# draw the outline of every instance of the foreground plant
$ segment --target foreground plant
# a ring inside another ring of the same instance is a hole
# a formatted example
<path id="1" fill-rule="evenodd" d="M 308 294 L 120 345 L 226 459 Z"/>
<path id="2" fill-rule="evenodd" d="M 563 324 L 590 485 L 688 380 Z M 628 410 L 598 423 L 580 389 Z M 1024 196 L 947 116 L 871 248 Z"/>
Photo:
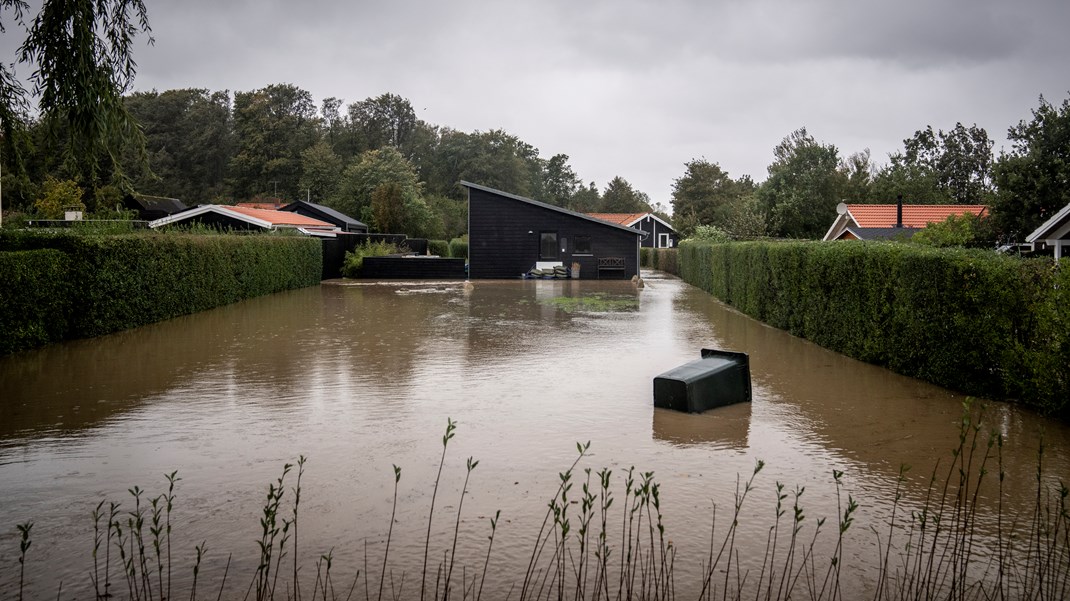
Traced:
<path id="1" fill-rule="evenodd" d="M 713 505 L 708 549 L 696 582 L 688 582 L 700 599 L 806 599 L 831 601 L 862 596 L 878 601 L 938 599 L 1018 599 L 1059 600 L 1070 598 L 1070 491 L 1062 481 L 1050 486 L 1044 471 L 1044 446 L 1037 453 L 1035 505 L 1024 515 L 1013 515 L 1004 505 L 1003 437 L 983 427 L 984 412 L 967 407 L 949 465 L 933 467 L 923 498 L 909 506 L 903 494 L 908 467 L 900 468 L 888 522 L 872 528 L 876 558 L 861 554 L 853 530 L 860 506 L 851 492 L 844 471 L 832 470 L 837 510 L 835 535 L 824 530 L 825 517 L 810 522 L 802 503 L 806 489 L 775 482 L 775 507 L 763 552 L 753 557 L 753 544 L 739 545 L 739 524 L 766 463 L 758 459 L 746 480 L 737 478 L 728 521 L 719 525 L 717 504 Z M 430 563 L 433 522 L 437 495 L 457 423 L 448 418 L 429 510 L 421 578 L 421 597 L 437 600 L 482 599 L 488 576 L 499 592 L 515 577 L 507 596 L 521 599 L 664 600 L 677 598 L 676 547 L 666 536 L 660 486 L 653 473 L 627 469 L 619 479 L 624 495 L 616 496 L 612 470 L 584 468 L 579 497 L 575 495 L 576 471 L 589 454 L 590 442 L 576 444 L 577 457 L 558 477 L 523 574 L 501 574 L 490 569 L 500 512 L 493 516 L 482 568 L 469 572 L 457 550 L 464 503 L 478 461 L 469 456 L 451 536 L 437 566 Z M 172 513 L 179 477 L 172 471 L 165 493 L 152 497 L 138 487 L 130 488 L 133 509 L 123 514 L 118 503 L 100 502 L 93 511 L 94 529 L 90 578 L 95 598 L 158 601 L 184 596 L 197 601 L 201 569 L 207 559 L 206 542 L 196 545 L 189 592 L 176 591 L 172 574 Z M 217 592 L 212 597 L 301 600 L 309 587 L 301 587 L 300 552 L 309 553 L 307 541 L 298 549 L 298 518 L 305 457 L 298 458 L 296 484 L 287 496 L 286 478 L 295 466 L 284 464 L 281 476 L 269 485 L 260 518 L 259 561 L 244 593 L 226 590 L 229 556 Z M 346 586 L 335 588 L 334 549 L 316 555 L 311 598 L 320 601 L 351 600 L 363 575 L 364 601 L 382 601 L 389 576 L 391 600 L 406 599 L 404 570 L 395 578 L 390 551 L 402 468 L 393 465 L 394 495 L 377 587 L 369 578 L 367 542 L 363 565 Z M 24 599 L 25 567 L 33 522 L 17 525 L 20 534 L 18 600 Z M 844 565 L 855 573 L 860 566 L 872 570 L 873 578 L 864 583 L 848 579 Z M 982 533 L 980 525 L 995 520 L 995 533 Z M 995 516 L 982 500 L 987 496 L 996 498 Z M 62 584 L 52 597 L 63 599 Z M 285 503 L 292 498 L 288 519 Z"/>

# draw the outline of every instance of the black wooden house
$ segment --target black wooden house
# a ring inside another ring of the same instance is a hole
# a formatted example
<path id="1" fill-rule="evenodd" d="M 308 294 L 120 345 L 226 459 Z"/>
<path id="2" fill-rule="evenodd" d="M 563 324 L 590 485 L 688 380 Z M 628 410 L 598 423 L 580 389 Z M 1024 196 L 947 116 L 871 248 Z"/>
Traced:
<path id="1" fill-rule="evenodd" d="M 519 277 L 535 267 L 562 265 L 569 268 L 582 279 L 629 279 L 639 274 L 639 245 L 643 232 L 530 199 L 464 181 L 460 183 L 468 189 L 469 211 L 469 277 L 473 279 L 498 279 Z"/>

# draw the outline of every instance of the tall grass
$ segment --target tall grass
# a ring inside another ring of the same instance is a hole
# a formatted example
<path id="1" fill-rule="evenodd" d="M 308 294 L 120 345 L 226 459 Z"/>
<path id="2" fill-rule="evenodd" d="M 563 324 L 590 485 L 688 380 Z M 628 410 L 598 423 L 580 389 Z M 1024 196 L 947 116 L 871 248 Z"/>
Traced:
<path id="1" fill-rule="evenodd" d="M 920 500 L 906 502 L 907 467 L 900 468 L 887 522 L 869 529 L 875 545 L 858 546 L 859 533 L 850 536 L 861 503 L 845 490 L 843 471 L 832 471 L 837 511 L 833 528 L 826 528 L 826 518 L 810 520 L 802 503 L 806 489 L 775 482 L 771 520 L 764 546 L 742 539 L 740 526 L 766 463 L 759 459 L 745 479 L 738 477 L 726 520 L 715 503 L 711 511 L 708 546 L 696 580 L 682 583 L 701 600 L 868 599 L 898 601 L 930 599 L 1015 599 L 1060 600 L 1070 598 L 1070 520 L 1065 483 L 1051 484 L 1044 470 L 1044 446 L 1037 451 L 1034 504 L 1024 513 L 1012 513 L 1005 504 L 1003 436 L 985 428 L 983 411 L 967 407 L 950 460 L 933 467 Z M 577 444 L 575 460 L 558 477 L 522 574 L 495 567 L 493 551 L 500 511 L 490 520 L 485 556 L 471 571 L 457 555 L 465 497 L 478 461 L 469 456 L 448 547 L 431 553 L 433 519 L 441 478 L 457 423 L 448 419 L 430 504 L 420 588 L 420 598 L 481 600 L 488 577 L 499 588 L 512 581 L 507 598 L 612 601 L 677 599 L 677 553 L 693 563 L 698 550 L 679 550 L 667 536 L 661 502 L 661 488 L 653 473 L 627 469 L 615 481 L 612 469 L 579 468 L 589 454 L 590 442 Z M 298 514 L 305 457 L 298 458 L 296 482 L 288 489 L 287 478 L 295 466 L 286 463 L 278 479 L 269 484 L 259 520 L 256 567 L 246 581 L 228 584 L 230 557 L 221 577 L 203 597 L 198 576 L 208 555 L 205 541 L 195 547 L 195 562 L 189 569 L 173 565 L 171 541 L 177 473 L 167 474 L 167 491 L 152 498 L 138 486 L 129 490 L 133 508 L 124 512 L 119 503 L 101 501 L 92 513 L 94 529 L 88 591 L 66 590 L 57 582 L 48 597 L 162 601 L 173 598 L 210 599 L 302 600 L 311 580 L 311 600 L 328 601 L 358 598 L 382 600 L 390 574 L 389 599 L 414 598 L 404 592 L 405 573 L 395 582 L 389 554 L 402 470 L 395 464 L 393 506 L 376 583 L 365 546 L 364 562 L 351 581 L 336 587 L 333 548 L 315 557 L 315 572 L 303 575 L 300 567 L 309 561 L 307 540 L 298 552 Z M 33 523 L 20 524 L 18 600 L 23 600 Z M 174 591 L 173 570 L 191 569 L 189 590 Z M 847 581 L 845 569 L 867 571 L 867 582 Z M 982 531 L 981 522 L 995 522 L 995 528 Z"/>

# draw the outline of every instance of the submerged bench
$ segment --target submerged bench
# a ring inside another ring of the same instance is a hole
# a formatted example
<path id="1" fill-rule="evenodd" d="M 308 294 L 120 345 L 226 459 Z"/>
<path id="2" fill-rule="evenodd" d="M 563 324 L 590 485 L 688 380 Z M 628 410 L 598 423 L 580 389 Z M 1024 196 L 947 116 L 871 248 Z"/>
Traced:
<path id="1" fill-rule="evenodd" d="M 665 372 L 654 378 L 654 406 L 692 413 L 702 412 L 712 408 L 743 402 L 751 402 L 751 383 L 749 369 L 749 358 L 747 354 L 713 349 L 700 349 L 702 358 Z"/>

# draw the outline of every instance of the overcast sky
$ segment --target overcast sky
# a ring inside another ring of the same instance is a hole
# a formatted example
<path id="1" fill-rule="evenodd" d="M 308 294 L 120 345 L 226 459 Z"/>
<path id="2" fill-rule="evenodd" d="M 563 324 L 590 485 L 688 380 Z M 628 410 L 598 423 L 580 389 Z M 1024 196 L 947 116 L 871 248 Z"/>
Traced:
<path id="1" fill-rule="evenodd" d="M 145 0 L 156 44 L 150 48 L 141 37 L 134 53 L 139 65 L 136 90 L 187 88 L 249 91 L 275 83 L 290 83 L 309 91 L 317 102 L 334 95 L 348 103 L 389 92 L 408 98 L 422 120 L 464 131 L 502 129 L 537 147 L 544 158 L 565 152 L 579 177 L 602 188 L 618 174 L 656 201 L 669 205 L 673 180 L 682 175 L 686 161 L 702 157 L 720 164 L 734 179 L 745 174 L 764 181 L 775 144 L 803 125 L 817 140 L 838 147 L 841 157 L 868 148 L 879 165 L 919 128 L 950 129 L 958 122 L 985 128 L 1001 150 L 1008 127 L 1030 117 L 1040 95 L 1057 104 L 1070 94 L 1070 3 L 1066 0 L 776 0 L 764 1 L 724 0 L 420 0 Z M 5 62 L 11 62 L 22 31 L 9 25 L 3 44 Z"/>

